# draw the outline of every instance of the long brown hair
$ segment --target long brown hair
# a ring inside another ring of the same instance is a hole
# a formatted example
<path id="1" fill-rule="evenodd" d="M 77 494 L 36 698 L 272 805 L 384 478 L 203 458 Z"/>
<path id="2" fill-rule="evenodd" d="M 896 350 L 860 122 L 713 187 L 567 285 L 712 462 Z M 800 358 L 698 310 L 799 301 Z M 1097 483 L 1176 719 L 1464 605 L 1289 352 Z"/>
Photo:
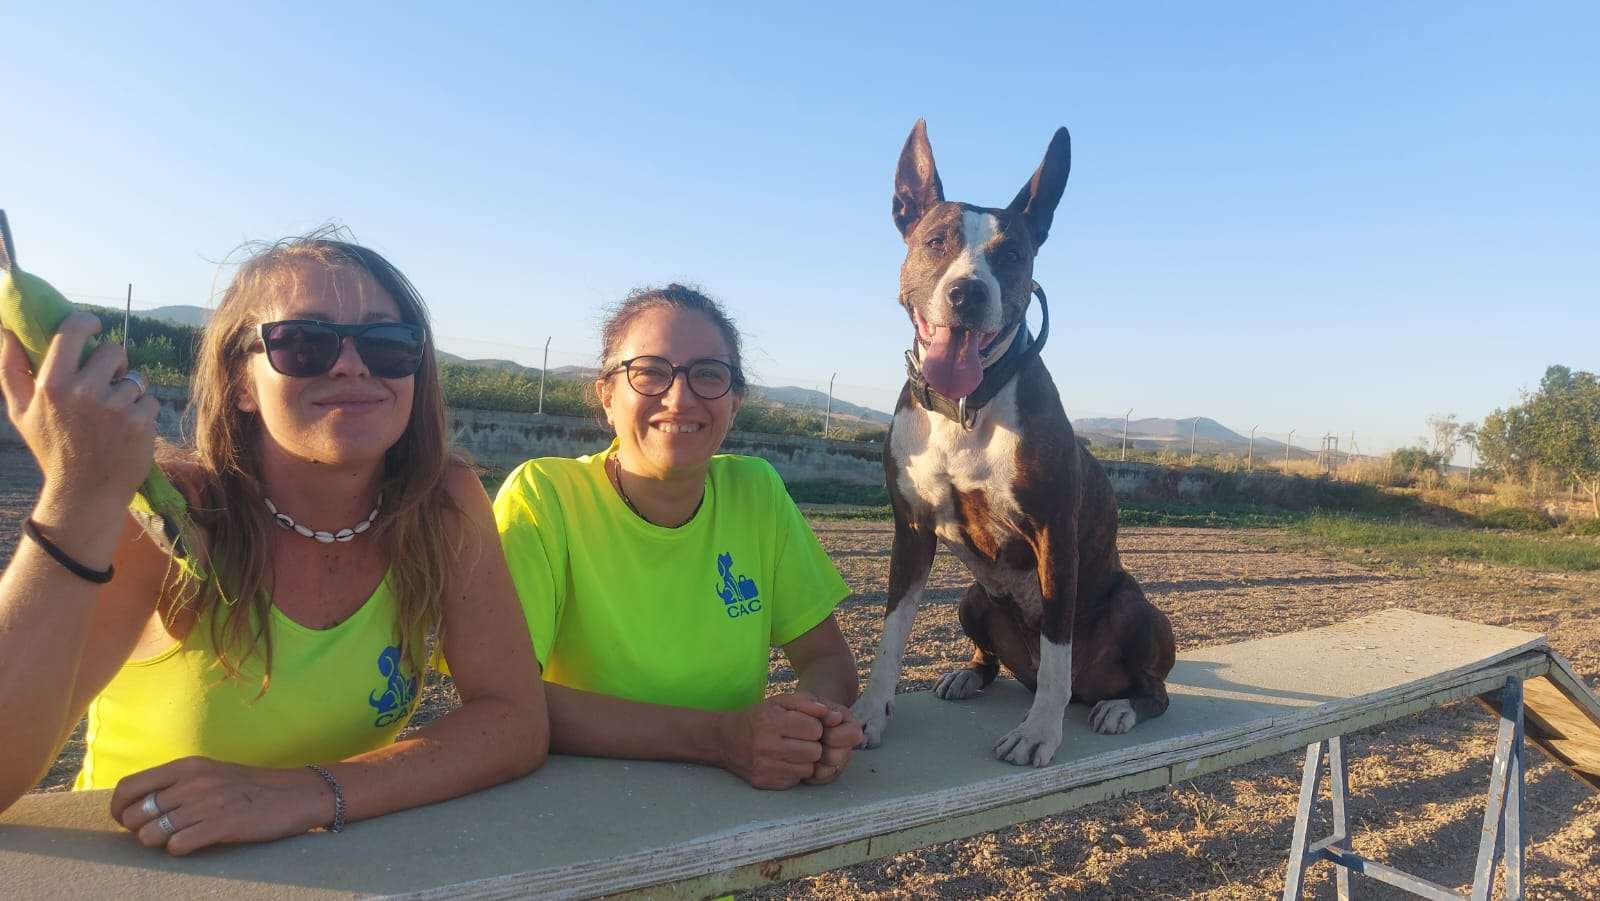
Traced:
<path id="1" fill-rule="evenodd" d="M 191 459 L 193 516 L 208 536 L 206 550 L 214 576 L 186 599 L 203 620 L 209 618 L 212 643 L 227 674 L 238 677 L 241 664 L 256 652 L 263 656 L 263 692 L 270 680 L 272 649 L 270 622 L 271 597 L 270 518 L 263 514 L 265 492 L 259 476 L 258 445 L 261 426 L 258 415 L 239 410 L 236 403 L 247 387 L 247 360 L 259 345 L 255 327 L 291 289 L 300 266 L 357 269 L 370 274 L 396 303 L 402 320 L 422 328 L 428 348 L 416 378 L 408 427 L 386 454 L 381 479 L 382 514 L 365 537 L 378 542 L 388 563 L 387 582 L 396 600 L 396 638 L 402 654 L 418 673 L 428 664 L 426 647 L 441 628 L 443 603 L 462 551 L 460 511 L 445 487 L 451 467 L 467 461 L 448 445 L 446 417 L 427 309 L 411 282 L 379 253 L 346 240 L 343 229 L 323 228 L 304 236 L 251 245 L 203 333 L 190 395 L 196 445 Z"/>

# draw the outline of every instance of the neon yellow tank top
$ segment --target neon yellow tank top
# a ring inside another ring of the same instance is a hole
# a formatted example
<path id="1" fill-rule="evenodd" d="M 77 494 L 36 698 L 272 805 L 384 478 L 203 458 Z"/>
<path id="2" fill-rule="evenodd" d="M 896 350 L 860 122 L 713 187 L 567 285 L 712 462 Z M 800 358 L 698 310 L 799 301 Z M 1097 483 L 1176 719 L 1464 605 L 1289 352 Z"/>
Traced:
<path id="1" fill-rule="evenodd" d="M 186 639 L 157 656 L 125 663 L 87 710 L 86 753 L 73 790 L 112 788 L 124 776 L 186 756 L 199 755 L 244 765 L 286 767 L 343 759 L 391 743 L 414 712 L 419 681 L 401 661 L 395 635 L 395 601 L 386 580 L 350 618 L 327 630 L 310 630 L 272 607 L 273 673 L 268 691 L 259 697 L 262 664 L 258 654 L 243 663 L 241 677 L 228 678 L 216 661 L 208 620 L 197 623 Z"/>

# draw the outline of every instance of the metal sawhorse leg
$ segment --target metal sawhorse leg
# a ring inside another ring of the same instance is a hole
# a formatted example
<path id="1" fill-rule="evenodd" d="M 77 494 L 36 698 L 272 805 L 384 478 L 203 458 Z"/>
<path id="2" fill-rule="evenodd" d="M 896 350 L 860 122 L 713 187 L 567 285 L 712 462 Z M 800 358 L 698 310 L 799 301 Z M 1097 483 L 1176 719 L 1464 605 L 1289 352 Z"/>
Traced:
<path id="1" fill-rule="evenodd" d="M 1296 901 L 1302 893 L 1306 866 L 1322 859 L 1333 863 L 1339 901 L 1351 899 L 1351 873 L 1358 873 L 1425 898 L 1489 901 L 1499 860 L 1505 859 L 1505 899 L 1522 899 L 1524 736 L 1522 679 L 1512 676 L 1499 693 L 1500 725 L 1472 888 L 1465 894 L 1358 855 L 1351 850 L 1347 818 L 1348 774 L 1342 738 L 1338 736 L 1308 745 L 1300 798 L 1282 898 L 1286 901 Z M 1332 801 L 1332 836 L 1314 843 L 1309 842 L 1310 817 L 1320 783 L 1324 745 L 1327 749 Z"/>

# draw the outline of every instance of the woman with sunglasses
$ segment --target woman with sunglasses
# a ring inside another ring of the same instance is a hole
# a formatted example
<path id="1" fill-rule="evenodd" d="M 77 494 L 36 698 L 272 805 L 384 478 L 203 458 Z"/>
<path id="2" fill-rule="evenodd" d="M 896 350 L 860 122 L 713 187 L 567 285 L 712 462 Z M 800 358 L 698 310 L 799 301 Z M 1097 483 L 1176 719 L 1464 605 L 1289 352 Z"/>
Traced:
<path id="1" fill-rule="evenodd" d="M 862 735 L 848 708 L 857 694 L 857 667 L 832 611 L 849 592 L 769 464 L 758 458 L 717 454 L 745 394 L 738 333 L 718 304 L 696 291 L 676 284 L 632 294 L 610 316 L 602 328 L 602 363 L 595 392 L 617 439 L 602 453 L 577 459 L 540 458 L 521 465 L 504 483 L 494 503 L 501 536 L 546 679 L 553 751 L 576 754 L 685 761 L 721 766 L 759 788 L 781 788 L 836 779 Z M 798 677 L 798 691 L 764 698 L 772 646 L 781 647 Z"/>
<path id="2" fill-rule="evenodd" d="M 34 379 L 17 340 L 7 337 L 0 361 L 9 414 L 41 464 L 46 480 L 25 534 L 0 583 L 0 721 L 8 725 L 0 751 L 0 809 L 36 784 L 82 717 L 88 716 L 86 747 L 75 789 L 113 788 L 111 814 L 145 843 L 180 855 L 217 843 L 270 840 L 450 798 L 526 774 L 546 757 L 548 729 L 538 671 L 498 541 L 490 503 L 473 470 L 451 453 L 426 312 L 411 283 L 380 254 L 321 234 L 267 246 L 241 266 L 204 332 L 192 388 L 196 448 L 163 462 L 201 529 L 212 579 L 194 583 L 147 539 L 124 510 L 153 459 L 155 404 L 113 343 L 81 353 L 99 322 L 81 313 L 66 320 Z M 461 707 L 404 736 L 425 670 L 436 651 L 449 658 Z"/>

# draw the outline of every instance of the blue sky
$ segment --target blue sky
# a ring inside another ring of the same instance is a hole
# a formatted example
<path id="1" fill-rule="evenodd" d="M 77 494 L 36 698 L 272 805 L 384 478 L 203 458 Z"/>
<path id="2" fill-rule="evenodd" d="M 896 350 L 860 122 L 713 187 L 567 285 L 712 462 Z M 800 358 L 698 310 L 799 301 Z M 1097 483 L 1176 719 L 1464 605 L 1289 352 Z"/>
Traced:
<path id="1" fill-rule="evenodd" d="M 1211 416 L 1311 447 L 1329 430 L 1376 452 L 1416 438 L 1433 412 L 1473 419 L 1515 400 L 1552 362 L 1594 370 L 1600 325 L 1599 8 L 1593 4 L 1195 4 L 1060 11 L 1058 3 L 993 12 L 965 4 L 463 6 L 460 11 L 375 5 L 207 4 L 148 11 L 36 5 L 6 11 L 0 81 L 12 89 L 0 138 L 0 203 L 10 212 L 23 264 L 78 299 L 118 298 L 132 281 L 138 306 L 209 302 L 221 260 L 236 244 L 340 221 L 403 268 L 431 302 L 443 349 L 536 364 L 548 336 L 554 365 L 592 361 L 598 311 L 636 285 L 692 279 L 726 302 L 745 328 L 757 380 L 824 388 L 835 371 L 843 398 L 890 408 L 911 331 L 893 296 L 903 247 L 889 217 L 893 165 L 911 123 L 924 116 L 950 198 L 1003 206 L 1028 177 L 1058 124 L 1073 131 L 1074 171 L 1035 274 L 1052 298 L 1052 337 L 1044 353 L 1071 415 Z"/>

